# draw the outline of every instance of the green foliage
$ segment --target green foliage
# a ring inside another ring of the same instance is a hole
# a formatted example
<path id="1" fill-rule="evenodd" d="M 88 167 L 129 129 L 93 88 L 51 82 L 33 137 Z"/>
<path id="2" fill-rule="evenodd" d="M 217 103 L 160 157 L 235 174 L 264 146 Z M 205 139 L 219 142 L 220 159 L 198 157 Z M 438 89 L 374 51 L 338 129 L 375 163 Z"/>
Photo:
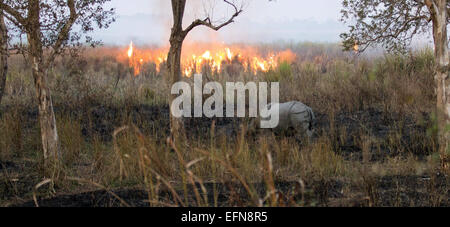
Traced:
<path id="1" fill-rule="evenodd" d="M 156 96 L 155 92 L 150 88 L 148 87 L 142 87 L 140 90 L 140 97 L 141 95 L 140 99 L 141 97 L 145 102 L 149 102 L 149 103 L 155 100 Z"/>
<path id="2" fill-rule="evenodd" d="M 293 77 L 292 67 L 290 63 L 286 62 L 281 62 L 277 69 L 271 69 L 263 74 L 266 82 L 279 82 L 283 80 L 291 80 Z"/>
<path id="3" fill-rule="evenodd" d="M 376 68 L 375 68 L 371 70 L 368 76 L 369 81 L 372 82 L 376 81 L 377 79 L 377 72 Z"/>
<path id="4" fill-rule="evenodd" d="M 435 65 L 435 60 L 434 51 L 430 48 L 426 48 L 415 53 L 412 58 L 412 64 L 410 64 L 410 70 L 417 72 L 421 72 L 426 71 L 428 72 L 434 69 Z"/>
<path id="5" fill-rule="evenodd" d="M 431 125 L 427 130 L 427 136 L 434 138 L 436 138 L 438 134 L 439 130 L 439 128 L 438 121 L 436 113 L 433 112 L 431 115 Z"/>
<path id="6" fill-rule="evenodd" d="M 290 63 L 286 62 L 282 62 L 279 66 L 278 68 L 278 72 L 279 72 L 281 78 L 286 79 L 291 79 L 292 77 L 292 69 Z"/>

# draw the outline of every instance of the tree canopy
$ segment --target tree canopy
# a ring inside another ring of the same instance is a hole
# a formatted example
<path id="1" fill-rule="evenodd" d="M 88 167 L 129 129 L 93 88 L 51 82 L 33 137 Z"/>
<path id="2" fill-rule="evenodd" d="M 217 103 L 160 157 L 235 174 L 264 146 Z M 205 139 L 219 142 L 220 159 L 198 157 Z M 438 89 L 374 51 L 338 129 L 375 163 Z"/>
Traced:
<path id="1" fill-rule="evenodd" d="M 343 0 L 343 5 L 341 21 L 349 25 L 349 31 L 340 35 L 343 40 L 343 45 L 345 50 L 352 50 L 356 44 L 361 52 L 365 50 L 369 47 L 381 44 L 387 51 L 404 51 L 411 43 L 413 37 L 419 34 L 426 34 L 430 32 L 432 27 L 430 11 L 427 6 L 427 0 L 404 0 L 400 1 L 396 0 Z M 450 12 L 450 2 L 447 2 L 447 12 Z M 449 18 L 447 18 L 447 25 L 450 21 Z"/>
<path id="2" fill-rule="evenodd" d="M 61 52 L 65 47 L 74 46 L 78 46 L 84 43 L 95 45 L 99 43 L 88 34 L 96 28 L 107 28 L 111 23 L 115 21 L 115 11 L 113 8 L 109 9 L 105 9 L 105 4 L 112 0 L 39 0 L 39 24 L 41 36 L 41 43 L 43 47 L 52 49 L 49 60 Z M 37 25 L 31 20 L 30 7 L 33 0 L 3 0 L 0 4 L 0 8 L 5 12 L 5 16 L 9 24 L 8 29 L 14 32 L 15 38 L 19 38 L 20 42 L 13 45 L 16 49 L 23 49 L 23 42 L 24 34 Z"/>

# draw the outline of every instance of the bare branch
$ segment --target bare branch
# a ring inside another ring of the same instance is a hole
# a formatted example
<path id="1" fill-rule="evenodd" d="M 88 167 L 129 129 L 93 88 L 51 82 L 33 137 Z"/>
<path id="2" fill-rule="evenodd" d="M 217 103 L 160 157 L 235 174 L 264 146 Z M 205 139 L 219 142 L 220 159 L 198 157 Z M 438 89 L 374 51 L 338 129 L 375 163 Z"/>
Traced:
<path id="1" fill-rule="evenodd" d="M 79 15 L 77 13 L 75 8 L 75 4 L 74 0 L 67 0 L 67 4 L 69 8 L 70 12 L 70 15 L 68 20 L 64 25 L 59 34 L 54 45 L 53 44 L 53 49 L 48 59 L 47 58 L 46 66 L 48 66 L 54 59 L 60 50 L 64 42 L 67 40 L 72 27 L 76 21 Z"/>
<path id="2" fill-rule="evenodd" d="M 198 19 L 191 23 L 191 25 L 186 28 L 183 32 L 184 37 L 185 36 L 194 28 L 201 25 L 209 28 L 213 30 L 217 31 L 226 26 L 234 22 L 234 19 L 240 15 L 243 11 L 242 8 L 238 8 L 235 4 L 229 1 L 225 0 L 224 1 L 224 2 L 234 8 L 234 14 L 226 21 L 218 25 L 214 25 L 211 21 L 211 19 L 209 16 L 203 20 Z"/>
<path id="3" fill-rule="evenodd" d="M 341 34 L 343 41 L 344 50 L 352 50 L 354 45 L 357 44 L 361 52 L 372 46 L 379 44 L 383 45 L 387 50 L 401 52 L 405 51 L 415 35 L 427 32 L 430 25 L 430 21 L 431 15 L 430 10 L 426 10 L 426 4 L 433 5 L 432 0 L 409 0 L 401 1 L 381 0 L 365 1 L 343 0 L 343 8 L 341 21 L 350 24 L 349 31 Z"/>
<path id="4" fill-rule="evenodd" d="M 5 16 L 6 16 L 8 20 L 9 20 L 16 24 L 20 24 L 23 26 L 27 25 L 26 18 L 23 17 L 20 12 L 16 10 L 7 4 L 3 3 L 0 3 L 0 9 L 1 9 L 6 12 Z M 8 16 L 11 15 L 12 17 Z"/>

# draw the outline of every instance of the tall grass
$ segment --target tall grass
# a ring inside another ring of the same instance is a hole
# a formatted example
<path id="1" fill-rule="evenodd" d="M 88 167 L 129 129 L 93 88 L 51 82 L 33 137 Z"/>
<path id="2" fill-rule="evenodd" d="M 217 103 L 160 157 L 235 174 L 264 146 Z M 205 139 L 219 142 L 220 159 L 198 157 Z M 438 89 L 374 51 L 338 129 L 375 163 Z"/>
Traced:
<path id="1" fill-rule="evenodd" d="M 81 59 L 73 60 L 61 58 L 48 75 L 53 93 L 66 175 L 95 182 L 107 188 L 128 187 L 143 187 L 147 191 L 149 206 L 284 206 L 330 204 L 329 193 L 335 181 L 346 182 L 342 194 L 354 198 L 354 185 L 358 185 L 358 192 L 363 194 L 363 204 L 369 206 L 381 205 L 378 178 L 390 175 L 418 175 L 434 170 L 437 165 L 433 155 L 436 151 L 433 137 L 425 132 L 432 127 L 430 114 L 434 107 L 433 80 L 432 76 L 433 58 L 430 49 L 404 56 L 359 57 L 341 53 L 335 45 L 305 43 L 300 45 L 288 44 L 299 57 L 294 63 L 281 63 L 279 67 L 257 76 L 243 72 L 237 65 L 220 75 L 207 75 L 223 83 L 227 81 L 280 81 L 282 101 L 299 100 L 311 106 L 321 120 L 317 137 L 309 143 L 299 143 L 293 138 L 265 132 L 250 136 L 244 123 L 227 134 L 227 126 L 205 123 L 206 132 L 196 133 L 193 128 L 188 141 L 167 143 L 168 111 L 160 106 L 167 106 L 168 88 L 162 73 L 158 73 L 151 66 L 140 76 L 134 77 L 112 56 L 89 52 Z M 25 63 L 16 56 L 7 81 L 8 87 L 0 117 L 0 161 L 32 159 L 39 160 L 39 132 L 33 86 Z M 388 133 L 357 117 L 367 112 L 370 116 L 380 111 Z M 443 200 L 439 197 L 429 198 L 436 204 Z M 276 49 L 281 47 L 273 45 L 259 47 Z M 281 187 L 282 182 L 294 185 Z M 385 153 L 389 153 L 385 158 L 379 158 Z M 190 78 L 183 79 L 192 82 Z"/>

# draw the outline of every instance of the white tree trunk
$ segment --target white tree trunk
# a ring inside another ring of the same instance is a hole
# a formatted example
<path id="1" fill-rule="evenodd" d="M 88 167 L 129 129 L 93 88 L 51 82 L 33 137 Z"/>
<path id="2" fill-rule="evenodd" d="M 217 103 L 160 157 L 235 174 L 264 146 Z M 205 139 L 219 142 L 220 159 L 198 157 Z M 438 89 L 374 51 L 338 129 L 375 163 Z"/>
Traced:
<path id="1" fill-rule="evenodd" d="M 435 48 L 435 52 L 436 68 L 435 77 L 437 100 L 437 113 L 439 133 L 439 150 L 441 157 L 442 164 L 445 170 L 449 168 L 449 141 L 450 139 L 448 129 L 450 125 L 450 90 L 449 67 L 448 41 L 447 32 L 447 0 L 437 0 L 431 1 L 427 0 L 426 2 L 431 13 L 431 17 L 433 24 L 433 33 Z"/>
<path id="2" fill-rule="evenodd" d="M 44 159 L 46 163 L 59 160 L 60 158 L 60 152 L 56 122 L 52 101 L 50 91 L 46 82 L 46 74 L 41 68 L 35 57 L 33 59 L 33 67 L 32 71 L 35 82 L 35 86 L 38 100 L 39 112 L 39 118 L 41 133 L 42 142 L 44 155 Z"/>
<path id="3" fill-rule="evenodd" d="M 34 80 L 37 98 L 38 99 L 39 119 L 43 149 L 44 163 L 45 167 L 53 167 L 49 164 L 57 164 L 60 160 L 60 150 L 56 121 L 51 96 L 50 89 L 47 83 L 47 69 L 44 65 L 43 58 L 44 55 L 41 37 L 40 18 L 40 6 L 38 0 L 31 0 L 29 6 L 28 19 L 31 26 L 28 27 L 27 36 L 29 44 L 29 59 L 32 64 L 32 73 Z"/>

